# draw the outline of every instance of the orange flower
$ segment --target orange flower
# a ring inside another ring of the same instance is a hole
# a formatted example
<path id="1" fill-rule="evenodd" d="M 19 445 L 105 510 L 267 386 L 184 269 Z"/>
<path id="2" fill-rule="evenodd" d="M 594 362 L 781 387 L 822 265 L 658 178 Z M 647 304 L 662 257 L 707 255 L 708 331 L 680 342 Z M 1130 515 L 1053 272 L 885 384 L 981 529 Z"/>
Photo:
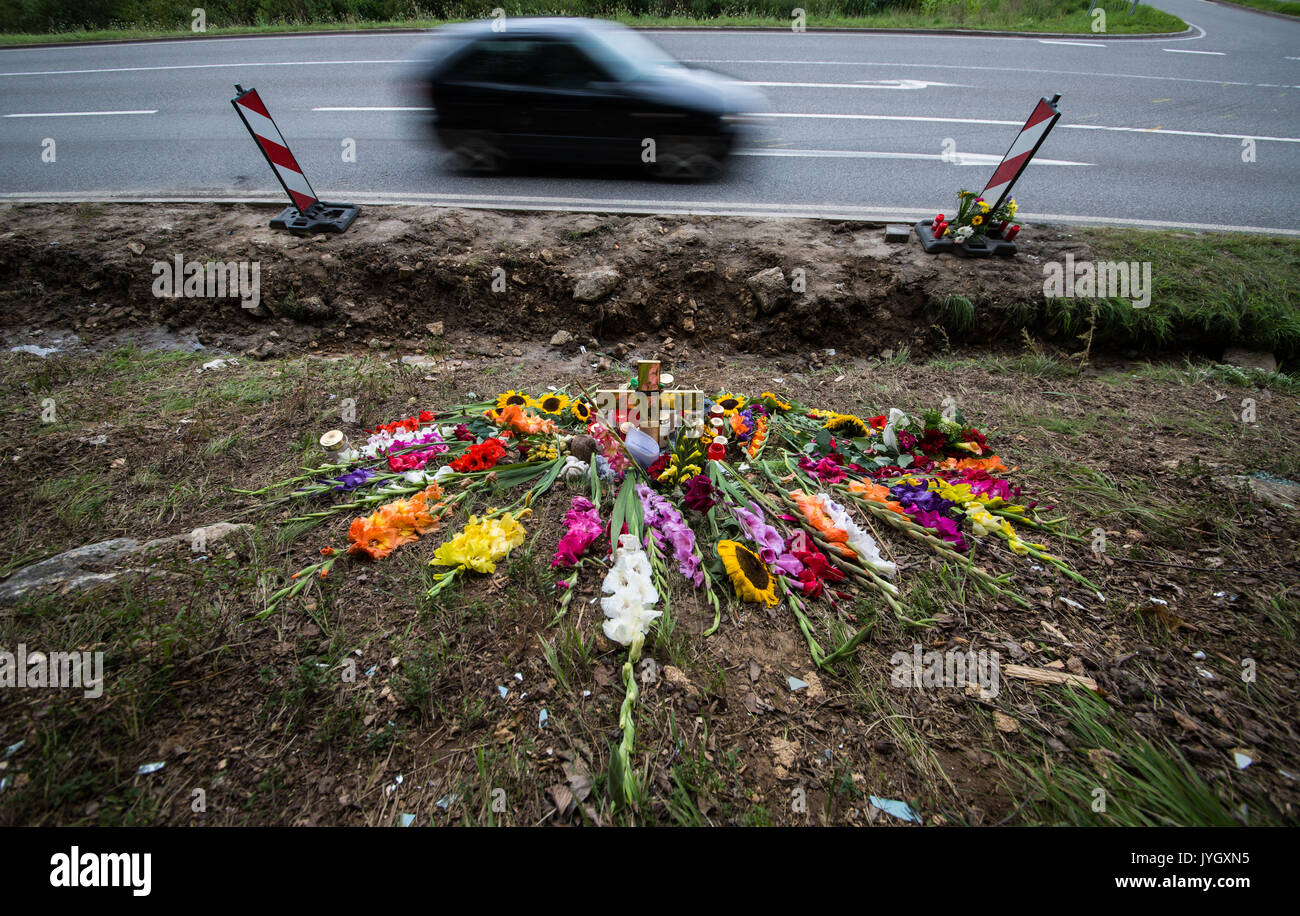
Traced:
<path id="1" fill-rule="evenodd" d="M 550 420 L 544 420 L 534 414 L 525 414 L 520 406 L 516 404 L 509 404 L 499 410 L 491 410 L 487 412 L 487 417 L 500 427 L 508 427 L 524 435 L 535 435 L 540 433 L 553 434 L 557 431 L 556 423 Z"/>
<path id="2" fill-rule="evenodd" d="M 886 486 L 863 480 L 854 480 L 849 483 L 847 489 L 852 493 L 864 499 L 872 501 L 882 505 L 888 509 L 902 515 L 906 516 L 907 514 L 903 507 L 897 502 L 888 499 L 890 491 Z"/>
<path id="3" fill-rule="evenodd" d="M 440 521 L 436 513 L 442 508 L 441 502 L 429 507 L 429 499 L 439 500 L 443 494 L 439 484 L 433 483 L 409 499 L 399 499 L 382 506 L 368 517 L 359 517 L 353 520 L 348 533 L 350 544 L 348 553 L 363 553 L 375 560 L 388 556 L 397 547 L 417 540 L 419 536 L 437 528 Z"/>
<path id="4" fill-rule="evenodd" d="M 747 449 L 747 453 L 752 459 L 756 456 L 763 446 L 768 435 L 768 423 L 767 418 L 760 415 L 755 419 L 755 430 Z"/>
<path id="5" fill-rule="evenodd" d="M 826 541 L 835 546 L 844 557 L 856 557 L 856 552 L 847 546 L 848 532 L 835 526 L 818 501 L 799 490 L 795 490 L 788 494 L 795 502 L 807 521 L 822 534 Z"/>
<path id="6" fill-rule="evenodd" d="M 328 557 L 334 556 L 336 552 L 335 548 L 327 546 L 320 549 L 321 556 Z"/>

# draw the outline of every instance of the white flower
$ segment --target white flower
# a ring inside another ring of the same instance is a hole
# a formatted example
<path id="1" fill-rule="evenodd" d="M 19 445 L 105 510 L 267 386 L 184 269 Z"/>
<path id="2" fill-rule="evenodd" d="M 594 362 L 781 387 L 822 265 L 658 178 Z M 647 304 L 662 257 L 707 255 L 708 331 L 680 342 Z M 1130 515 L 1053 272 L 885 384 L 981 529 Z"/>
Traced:
<path id="1" fill-rule="evenodd" d="M 882 433 L 882 439 L 886 447 L 894 451 L 899 451 L 899 444 L 896 432 L 899 425 L 906 425 L 909 421 L 908 417 L 903 411 L 891 407 L 886 425 Z"/>
<path id="2" fill-rule="evenodd" d="M 568 455 L 565 459 L 565 463 L 559 475 L 565 481 L 582 479 L 587 476 L 589 472 L 589 465 L 572 455 Z"/>
<path id="3" fill-rule="evenodd" d="M 421 486 L 427 486 L 429 480 L 429 476 L 427 472 L 421 469 L 409 471 L 403 475 L 405 480 L 412 485 Z"/>
<path id="4" fill-rule="evenodd" d="M 862 563 L 877 573 L 884 576 L 893 576 L 896 572 L 896 566 L 882 556 L 879 546 L 872 536 L 859 527 L 844 507 L 830 499 L 826 494 L 818 494 L 822 507 L 835 526 L 848 533 L 848 546 L 853 549 Z"/>
<path id="5" fill-rule="evenodd" d="M 439 467 L 433 476 L 433 480 L 440 484 L 447 478 L 455 474 L 457 472 L 449 465 L 444 465 Z"/>
<path id="6" fill-rule="evenodd" d="M 653 582 L 649 559 L 634 535 L 625 534 L 620 537 L 614 565 L 603 580 L 602 589 L 607 595 L 600 603 L 607 618 L 602 627 L 607 638 L 628 646 L 635 638 L 645 636 L 652 622 L 663 613 L 652 609 L 659 597 Z"/>
<path id="7" fill-rule="evenodd" d="M 958 241 L 964 242 L 970 238 L 974 231 L 974 229 L 970 226 L 963 226 L 954 231 Z"/>

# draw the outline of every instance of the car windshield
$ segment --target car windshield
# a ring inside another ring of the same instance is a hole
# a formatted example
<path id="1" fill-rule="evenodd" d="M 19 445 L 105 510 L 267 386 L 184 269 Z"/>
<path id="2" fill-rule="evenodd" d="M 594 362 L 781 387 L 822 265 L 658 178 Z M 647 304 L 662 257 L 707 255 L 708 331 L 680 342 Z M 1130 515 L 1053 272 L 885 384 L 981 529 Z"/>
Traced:
<path id="1" fill-rule="evenodd" d="M 593 58 L 618 80 L 622 81 L 652 79 L 665 69 L 679 69 L 682 65 L 670 57 L 665 51 L 635 32 L 624 29 L 601 29 L 591 33 L 591 41 L 585 46 Z"/>

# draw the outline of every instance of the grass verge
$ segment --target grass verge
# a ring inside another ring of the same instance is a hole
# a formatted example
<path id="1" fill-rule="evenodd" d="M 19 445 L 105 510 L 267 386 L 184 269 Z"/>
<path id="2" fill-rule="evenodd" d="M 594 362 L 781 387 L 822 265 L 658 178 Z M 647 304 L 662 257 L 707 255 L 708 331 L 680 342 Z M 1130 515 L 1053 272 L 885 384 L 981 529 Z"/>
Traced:
<path id="1" fill-rule="evenodd" d="M 1127 0 L 1105 0 L 1098 7 L 1105 10 L 1104 29 L 1094 30 L 1099 20 L 1088 14 L 1089 0 L 1067 0 L 1061 4 L 1039 0 L 918 0 L 867 15 L 848 15 L 841 9 L 858 4 L 805 1 L 806 28 L 948 30 L 1126 34 L 1178 32 L 1188 28 L 1180 18 L 1143 4 L 1130 16 Z M 261 21 L 236 21 L 237 12 L 224 17 L 209 3 L 203 33 L 194 32 L 189 6 L 144 18 L 118 19 L 108 28 L 62 18 L 69 14 L 56 10 L 40 21 L 34 18 L 5 20 L 0 45 L 253 35 L 289 32 L 395 28 L 426 29 L 481 17 L 482 9 L 446 3 L 442 16 L 431 16 L 417 4 L 414 16 L 373 17 L 344 13 L 335 17 L 303 18 L 288 14 L 261 14 Z M 608 18 L 641 28 L 686 27 L 788 28 L 793 25 L 787 5 L 759 0 L 743 0 L 732 5 L 713 2 L 674 3 L 616 3 L 605 0 L 577 0 L 563 4 L 559 11 L 554 3 L 527 0 L 507 7 L 508 16 L 564 14 Z"/>

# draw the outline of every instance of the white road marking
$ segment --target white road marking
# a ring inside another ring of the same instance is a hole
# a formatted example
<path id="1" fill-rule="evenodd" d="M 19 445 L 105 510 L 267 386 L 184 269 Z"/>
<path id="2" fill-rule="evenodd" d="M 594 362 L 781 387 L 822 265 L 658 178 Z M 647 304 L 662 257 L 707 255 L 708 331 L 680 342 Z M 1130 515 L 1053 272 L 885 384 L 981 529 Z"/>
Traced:
<path id="1" fill-rule="evenodd" d="M 299 61 L 199 64 L 193 65 L 173 65 L 38 71 L 0 72 L 0 77 L 44 76 L 53 75 L 74 75 L 104 73 L 163 71 L 267 67 L 312 66 L 328 66 L 358 64 L 401 64 L 420 63 L 415 59 L 379 59 L 373 60 Z"/>
<path id="2" fill-rule="evenodd" d="M 156 114 L 158 110 L 128 110 L 85 112 L 62 112 L 40 113 L 13 113 L 4 115 L 5 118 L 32 118 L 96 116 L 123 115 L 149 115 Z"/>
<path id="3" fill-rule="evenodd" d="M 380 111 L 384 112 L 397 111 L 434 111 L 432 107 L 373 106 L 336 107 L 328 106 L 326 107 L 315 107 L 311 111 L 320 112 L 361 112 Z"/>
<path id="4" fill-rule="evenodd" d="M 947 161 L 942 154 L 914 153 L 881 151 L 801 149 L 755 149 L 736 150 L 736 155 L 755 157 L 790 158 L 855 158 L 930 161 Z M 1002 161 L 1002 155 L 954 152 L 954 165 L 996 165 Z M 1096 164 L 1085 162 L 1039 158 L 1035 157 L 1030 164 L 1065 166 L 1091 166 Z"/>
<path id="5" fill-rule="evenodd" d="M 845 61 L 782 60 L 740 59 L 682 59 L 686 63 L 717 64 L 807 65 L 873 67 L 889 67 L 936 70 L 961 70 L 1082 76 L 1098 78 L 1113 78 L 1129 80 L 1151 80 L 1196 83 L 1232 86 L 1257 87 L 1263 85 L 1249 82 L 1123 73 L 1087 71 L 1067 71 L 1039 68 L 1009 67 L 931 63 L 906 63 L 867 61 L 863 60 Z M 1300 89 L 1300 86 L 1287 86 L 1291 88 Z"/>
<path id="6" fill-rule="evenodd" d="M 1048 44 L 1066 45 L 1088 47 L 1106 47 L 1099 42 L 1087 42 L 1063 40 L 1039 39 L 1039 43 Z"/>
<path id="7" fill-rule="evenodd" d="M 826 88 L 849 89 L 868 89 L 909 90 L 922 89 L 932 87 L 973 88 L 965 85 L 917 80 L 901 79 L 899 80 L 865 80 L 852 83 L 833 83 L 770 81 L 741 81 L 748 85 L 766 87 Z"/>
<path id="8" fill-rule="evenodd" d="M 1197 50 L 1164 48 L 1163 51 L 1170 53 L 1183 53 L 1220 56 L 1226 56 L 1226 52 L 1221 52 Z"/>
<path id="9" fill-rule="evenodd" d="M 926 123 L 981 123 L 998 127 L 1022 126 L 1024 121 L 1005 121 L 998 118 L 952 118 L 930 117 L 919 114 L 809 114 L 801 112 L 746 112 L 746 118 L 807 118 L 825 121 L 910 121 Z M 1224 140 L 1271 140 L 1275 143 L 1300 143 L 1300 136 L 1266 136 L 1258 134 L 1219 134 L 1206 130 L 1175 130 L 1168 127 L 1117 127 L 1087 123 L 1062 123 L 1061 130 L 1109 130 L 1124 134 L 1168 134 L 1176 136 L 1207 136 L 1211 139 Z M 313 112 L 432 112 L 433 108 L 403 108 L 380 105 L 354 105 L 350 107 L 335 107 L 313 108 Z M 1062 160 L 1052 164 L 1069 165 L 1093 165 L 1093 162 L 1072 162 Z M 1000 162 L 1002 157 L 998 157 L 992 162 Z"/>
<path id="10" fill-rule="evenodd" d="M 343 191 L 326 189 L 322 194 L 324 199 L 344 199 L 370 205 L 412 205 L 499 209 L 550 210 L 581 212 L 722 215 L 754 217 L 887 221 L 924 219 L 933 215 L 933 208 L 926 210 L 890 207 L 872 207 L 826 204 L 773 204 L 720 201 L 677 201 L 525 196 Z M 32 202 L 212 203 L 283 204 L 283 194 L 268 188 L 260 192 L 263 196 L 227 196 L 161 195 L 154 192 L 125 192 L 110 194 L 92 192 L 0 193 L 0 200 Z M 1255 233 L 1300 237 L 1300 229 L 1053 214 L 1038 214 L 1021 211 L 1017 220 L 1023 223 L 1095 224 L 1152 228 Z"/>
<path id="11" fill-rule="evenodd" d="M 770 113 L 752 113 L 747 116 L 758 118 L 785 118 L 808 119 L 905 121 L 933 123 L 953 123 L 1021 126 L 1024 122 L 1006 120 L 917 116 L 846 114 Z M 1206 137 L 1211 138 L 1240 140 L 1245 139 L 1300 143 L 1300 137 L 1282 137 L 1169 129 L 1075 124 L 1059 124 L 1060 129 L 1098 130 L 1106 131 Z"/>

